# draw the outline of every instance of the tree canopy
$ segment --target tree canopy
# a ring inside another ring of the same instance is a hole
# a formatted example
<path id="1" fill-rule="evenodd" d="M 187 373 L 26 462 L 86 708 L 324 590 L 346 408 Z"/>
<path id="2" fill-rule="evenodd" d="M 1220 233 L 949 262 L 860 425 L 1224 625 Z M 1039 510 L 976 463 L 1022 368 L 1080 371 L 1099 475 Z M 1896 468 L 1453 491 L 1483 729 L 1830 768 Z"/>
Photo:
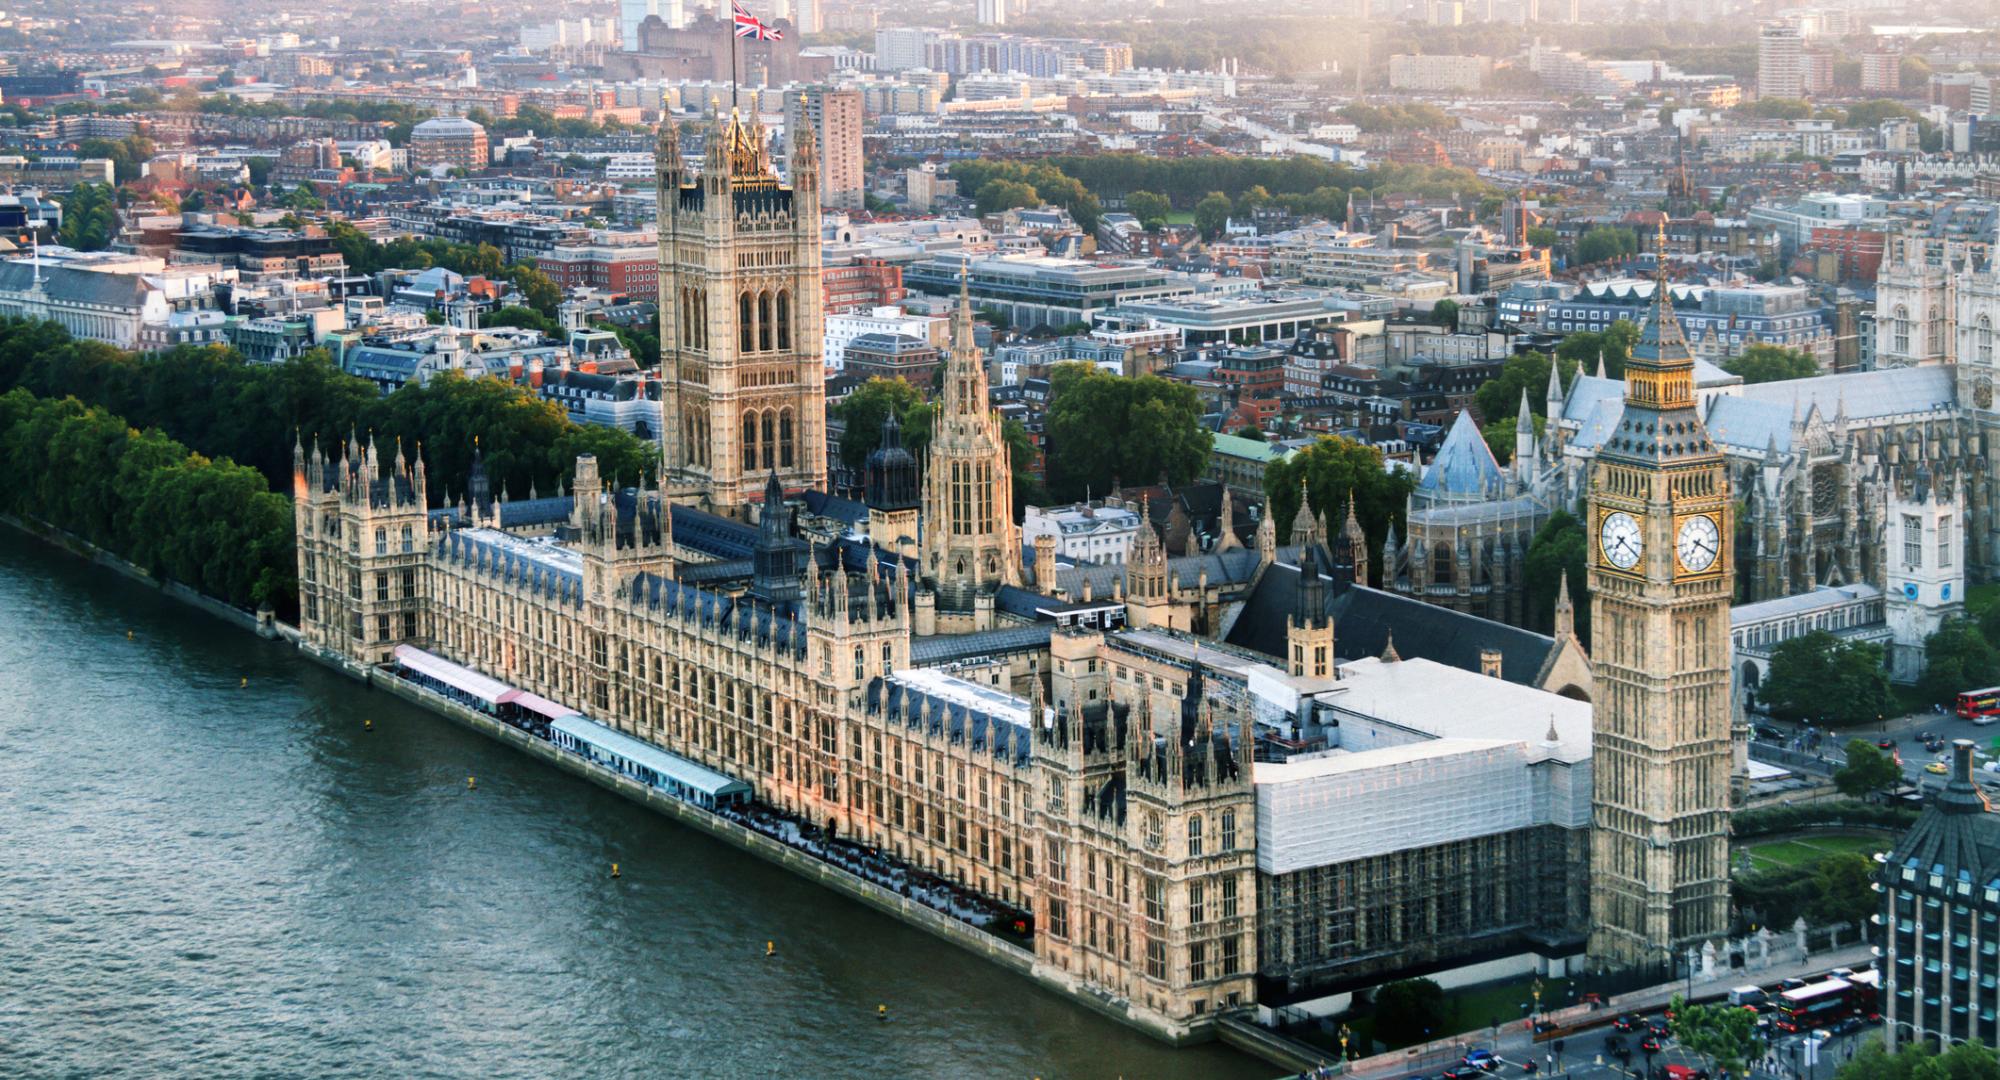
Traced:
<path id="1" fill-rule="evenodd" d="M 1325 436 L 1284 460 L 1271 463 L 1265 471 L 1266 512 L 1273 516 L 1280 544 L 1291 543 L 1297 529 L 1302 490 L 1309 493 L 1323 536 L 1334 537 L 1343 526 L 1350 500 L 1372 553 L 1380 553 L 1392 523 L 1401 529 L 1407 500 L 1417 481 L 1412 470 L 1388 469 L 1380 449 L 1338 436 Z M 1371 578 L 1379 581 L 1381 558 L 1370 558 Z"/>
<path id="2" fill-rule="evenodd" d="M 900 424 L 902 445 L 921 463 L 930 437 L 933 409 L 920 390 L 902 379 L 874 377 L 852 392 L 834 408 L 843 425 L 840 452 L 842 463 L 850 469 L 861 469 L 869 454 L 880 445 L 882 429 L 892 411 Z"/>
<path id="3" fill-rule="evenodd" d="M 176 581 L 241 608 L 271 606 L 287 617 L 296 601 L 293 511 L 289 496 L 273 493 L 258 472 L 229 461 L 206 458 L 155 429 L 137 430 L 125 419 L 70 399 L 46 400 L 17 388 L 0 397 L 0 457 L 8 462 L 8 482 L 0 485 L 0 509 L 65 530 L 124 558 L 159 577 Z"/>
<path id="4" fill-rule="evenodd" d="M 60 199 L 63 208 L 62 223 L 57 236 L 64 245 L 81 250 L 101 250 L 109 245 L 117 230 L 115 190 L 109 185 L 81 183 Z"/>
<path id="5" fill-rule="evenodd" d="M 1576 262 L 1581 266 L 1635 254 L 1638 249 L 1637 239 L 1631 229 L 1614 226 L 1598 226 L 1588 230 L 1579 237 L 1576 244 Z"/>
<path id="6" fill-rule="evenodd" d="M 1523 566 L 1523 580 L 1526 591 L 1526 615 L 1529 626 L 1545 632 L 1553 632 L 1555 610 L 1563 578 L 1567 576 L 1574 612 L 1575 629 L 1580 641 L 1588 647 L 1590 604 L 1587 566 L 1588 540 L 1583 522 L 1566 510 L 1556 510 L 1543 524 L 1531 541 Z"/>
<path id="7" fill-rule="evenodd" d="M 1841 1064 L 1833 1076 L 1834 1080 L 2000 1080 L 2000 1058 L 1982 1041 L 1976 1038 L 1967 1042 L 1955 1043 L 1943 1053 L 1936 1052 L 1926 1040 L 1902 1039 L 1896 1052 L 1890 1053 L 1879 1038 L 1865 1040 L 1851 1059 Z"/>
<path id="8" fill-rule="evenodd" d="M 1638 323 L 1623 318 L 1612 323 L 1603 331 L 1582 331 L 1570 333 L 1557 345 L 1556 356 L 1564 362 L 1565 379 L 1572 370 L 1597 373 L 1598 359 L 1602 356 L 1606 375 L 1611 378 L 1622 378 L 1632 347 L 1640 338 L 1642 331 Z"/>
<path id="9" fill-rule="evenodd" d="M 1691 1005 L 1681 995 L 1675 995 L 1667 1011 L 1673 1018 L 1671 1026 L 1674 1037 L 1683 1047 L 1707 1060 L 1715 1071 L 1734 1076 L 1745 1076 L 1747 1063 L 1761 1054 L 1762 1041 L 1756 1026 L 1757 1016 L 1748 1010 L 1723 1003 Z"/>
<path id="10" fill-rule="evenodd" d="M 1234 210 L 1234 205 L 1226 194 L 1216 191 L 1207 195 L 1196 204 L 1193 211 L 1195 224 L 1204 239 L 1214 239 L 1222 234 Z"/>
<path id="11" fill-rule="evenodd" d="M 1125 201 L 1126 210 L 1139 220 L 1142 226 L 1149 231 L 1156 231 L 1165 225 L 1171 210 L 1171 202 L 1163 195 L 1146 191 L 1136 191 L 1127 195 Z"/>
<path id="12" fill-rule="evenodd" d="M 1864 739 L 1850 739 L 1845 748 L 1846 761 L 1835 770 L 1834 783 L 1841 793 L 1850 797 L 1859 798 L 1892 788 L 1902 782 L 1902 772 L 1892 757 Z"/>
<path id="13" fill-rule="evenodd" d="M 1757 691 L 1759 700 L 1774 714 L 1796 720 L 1816 720 L 1838 725 L 1872 722 L 1895 711 L 1895 701 L 1884 666 L 1884 650 L 1880 644 L 1842 639 L 1826 631 L 1815 631 L 1783 642 L 1773 648 L 1767 677 Z"/>
<path id="14" fill-rule="evenodd" d="M 1441 1031 L 1449 1013 L 1444 991 L 1436 981 L 1425 978 L 1399 980 L 1383 985 L 1374 993 L 1374 1037 L 1393 1047 L 1423 1042 Z"/>
<path id="15" fill-rule="evenodd" d="M 1474 396 L 1474 406 L 1481 418 L 1488 422 L 1516 416 L 1521 398 L 1525 392 L 1532 413 L 1539 415 L 1545 413 L 1551 361 L 1549 354 L 1531 351 L 1509 357 L 1503 364 L 1500 374 L 1480 386 Z M 1567 389 L 1573 381 L 1578 369 L 1574 359 L 1559 359 L 1562 385 Z"/>
<path id="16" fill-rule="evenodd" d="M 1980 631 L 1977 624 L 1963 618 L 1952 618 L 1945 621 L 1925 642 L 1926 667 L 1919 683 L 1920 690 L 1932 701 L 1949 701 L 1959 692 L 2000 683 L 2000 653 Z"/>
<path id="17" fill-rule="evenodd" d="M 485 462 L 494 483 L 518 499 L 533 489 L 552 494 L 580 452 L 596 453 L 605 476 L 636 483 L 658 461 L 654 446 L 618 429 L 575 424 L 560 404 L 543 399 L 529 388 L 494 378 L 468 378 L 451 372 L 383 397 L 368 380 L 345 374 L 319 349 L 278 364 L 247 364 L 231 348 L 185 346 L 142 357 L 101 343 L 74 340 L 57 324 L 0 319 L 0 391 L 20 386 L 43 398 L 74 396 L 143 428 L 158 427 L 204 454 L 255 467 L 275 491 L 290 491 L 294 438 L 331 447 L 351 434 L 373 434 L 390 455 L 399 438 L 408 454 L 422 445 L 434 502 L 465 491 L 475 436 L 486 447 Z"/>
<path id="18" fill-rule="evenodd" d="M 1051 372 L 1050 400 L 1044 417 L 1049 496 L 1062 503 L 1109 492 L 1116 483 L 1150 484 L 1163 477 L 1177 487 L 1192 481 L 1206 467 L 1213 435 L 1200 423 L 1202 405 L 1193 387 L 1149 375 L 1133 378 L 1109 374 L 1091 363 L 1062 363 Z"/>
<path id="19" fill-rule="evenodd" d="M 1742 377 L 1746 383 L 1759 383 L 1809 377 L 1820 373 L 1816 360 L 1807 352 L 1765 344 L 1752 344 L 1744 348 L 1737 356 L 1725 360 L 1721 366 L 1724 370 Z"/>

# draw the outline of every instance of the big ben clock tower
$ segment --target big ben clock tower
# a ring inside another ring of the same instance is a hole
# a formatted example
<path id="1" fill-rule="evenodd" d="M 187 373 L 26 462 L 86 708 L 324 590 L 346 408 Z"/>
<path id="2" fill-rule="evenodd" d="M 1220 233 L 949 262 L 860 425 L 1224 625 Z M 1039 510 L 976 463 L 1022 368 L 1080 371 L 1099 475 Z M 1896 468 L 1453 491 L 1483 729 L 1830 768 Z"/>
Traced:
<path id="1" fill-rule="evenodd" d="M 1663 268 L 1649 320 L 1627 366 L 1623 414 L 1596 458 L 1589 491 L 1590 561 L 1594 674 L 1591 962 L 1599 971 L 1670 963 L 1728 930 L 1729 819 L 1732 763 L 1729 617 L 1733 582 L 1732 513 L 1723 457 L 1710 440 L 1696 407 L 1692 353 L 1675 318 Z"/>

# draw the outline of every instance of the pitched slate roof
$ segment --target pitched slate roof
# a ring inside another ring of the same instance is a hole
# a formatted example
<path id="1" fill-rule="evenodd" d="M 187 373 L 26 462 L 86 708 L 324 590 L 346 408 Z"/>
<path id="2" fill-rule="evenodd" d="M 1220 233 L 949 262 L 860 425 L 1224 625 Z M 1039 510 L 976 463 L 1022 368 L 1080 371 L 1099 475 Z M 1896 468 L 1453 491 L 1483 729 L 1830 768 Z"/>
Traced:
<path id="1" fill-rule="evenodd" d="M 1503 680 L 1532 686 L 1556 644 L 1553 637 L 1364 586 L 1329 581 L 1323 611 L 1333 619 L 1336 657 L 1344 662 L 1382 654 L 1392 635 L 1399 656 L 1426 659 L 1469 671 L 1480 671 L 1482 651 L 1489 648 L 1501 651 Z M 1286 619 L 1296 610 L 1300 579 L 1297 565 L 1276 562 L 1266 569 L 1224 641 L 1274 657 L 1286 656 Z"/>

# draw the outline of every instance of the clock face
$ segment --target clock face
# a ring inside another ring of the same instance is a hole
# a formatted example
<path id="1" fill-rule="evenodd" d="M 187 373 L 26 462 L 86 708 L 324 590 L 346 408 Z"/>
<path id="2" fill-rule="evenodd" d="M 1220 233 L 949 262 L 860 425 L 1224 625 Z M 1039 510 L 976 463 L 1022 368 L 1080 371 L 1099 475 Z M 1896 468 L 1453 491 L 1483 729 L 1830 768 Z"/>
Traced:
<path id="1" fill-rule="evenodd" d="M 1676 542 L 1676 555 L 1682 567 L 1697 574 L 1710 568 L 1718 556 L 1720 544 L 1719 529 L 1713 517 L 1698 515 L 1684 519 L 1677 533 Z"/>
<path id="2" fill-rule="evenodd" d="M 1605 561 L 1617 568 L 1629 570 L 1638 563 L 1643 551 L 1643 538 L 1639 523 L 1628 513 L 1619 511 L 1608 514 L 1603 520 L 1600 535 L 1600 551 Z"/>

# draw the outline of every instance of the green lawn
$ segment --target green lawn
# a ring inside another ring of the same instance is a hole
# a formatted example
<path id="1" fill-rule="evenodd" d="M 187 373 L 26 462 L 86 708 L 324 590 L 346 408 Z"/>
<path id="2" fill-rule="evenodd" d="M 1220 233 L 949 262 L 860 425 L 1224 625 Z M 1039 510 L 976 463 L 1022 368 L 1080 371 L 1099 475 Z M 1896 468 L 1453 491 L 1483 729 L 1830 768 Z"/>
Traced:
<path id="1" fill-rule="evenodd" d="M 1195 219 L 1192 211 L 1170 211 L 1166 217 L 1167 223 L 1174 225 L 1192 225 Z"/>
<path id="2" fill-rule="evenodd" d="M 1881 831 L 1830 834 L 1751 845 L 1749 849 L 1753 869 L 1760 869 L 1809 865 L 1830 854 L 1851 853 L 1866 857 L 1885 849 L 1891 842 L 1891 838 Z"/>

